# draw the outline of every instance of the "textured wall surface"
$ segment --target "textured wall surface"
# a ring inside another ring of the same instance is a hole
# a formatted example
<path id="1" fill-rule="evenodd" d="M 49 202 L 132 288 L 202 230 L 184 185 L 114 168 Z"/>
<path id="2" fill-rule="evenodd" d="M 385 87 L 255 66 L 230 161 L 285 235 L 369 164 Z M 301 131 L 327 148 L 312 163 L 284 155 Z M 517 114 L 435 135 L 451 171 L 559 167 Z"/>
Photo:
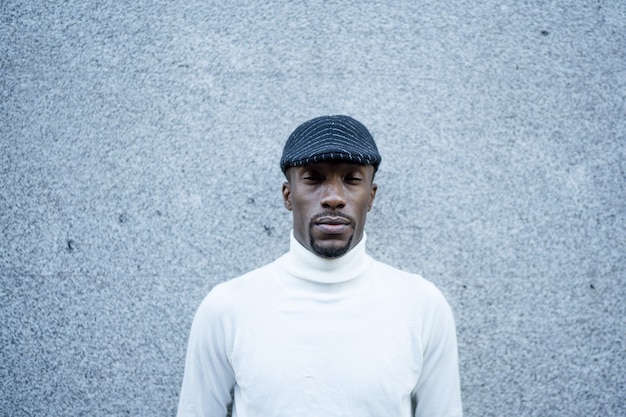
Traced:
<path id="1" fill-rule="evenodd" d="M 382 154 L 377 201 L 368 221 L 369 251 L 374 257 L 406 270 L 420 273 L 443 289 L 457 316 L 465 416 L 625 416 L 626 408 L 626 2 L 606 0 L 452 1 L 321 1 L 65 1 L 37 2 L 5 0 L 0 2 L 0 416 L 170 416 L 175 412 L 189 327 L 197 305 L 213 285 L 273 260 L 287 249 L 291 219 L 281 204 L 278 158 L 285 139 L 300 122 L 324 113 L 349 113 L 370 127 Z"/>

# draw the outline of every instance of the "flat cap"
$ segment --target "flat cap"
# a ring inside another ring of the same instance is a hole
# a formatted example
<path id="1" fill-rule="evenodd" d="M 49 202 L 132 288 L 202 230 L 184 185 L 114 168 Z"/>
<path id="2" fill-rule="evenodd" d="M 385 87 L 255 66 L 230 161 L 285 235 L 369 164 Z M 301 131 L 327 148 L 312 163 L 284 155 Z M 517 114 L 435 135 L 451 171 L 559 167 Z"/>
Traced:
<path id="1" fill-rule="evenodd" d="M 281 171 L 285 172 L 289 167 L 306 165 L 318 162 L 331 161 L 347 161 L 367 165 L 373 165 L 375 172 L 382 159 L 373 138 L 370 133 L 364 125 L 351 117 L 343 115 L 330 115 L 315 118 L 305 122 L 296 128 L 290 136 L 285 144 L 280 162 Z"/>

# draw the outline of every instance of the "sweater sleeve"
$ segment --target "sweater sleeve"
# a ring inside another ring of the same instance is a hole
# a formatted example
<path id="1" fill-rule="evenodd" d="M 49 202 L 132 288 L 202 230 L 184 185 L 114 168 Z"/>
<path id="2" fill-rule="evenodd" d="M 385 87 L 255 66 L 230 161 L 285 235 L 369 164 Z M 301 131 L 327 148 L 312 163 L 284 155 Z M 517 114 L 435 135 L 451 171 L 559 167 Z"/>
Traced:
<path id="1" fill-rule="evenodd" d="M 231 391 L 235 383 L 234 373 L 229 360 L 233 337 L 231 322 L 227 309 L 228 303 L 224 296 L 222 287 L 218 284 L 205 298 L 198 309 L 194 318 L 189 337 L 183 382 L 180 394 L 177 417 L 222 417 L 227 415 L 227 408 L 231 401 Z"/>
<path id="2" fill-rule="evenodd" d="M 413 400 L 416 405 L 415 417 L 462 417 L 462 411 L 456 331 L 452 312 L 446 300 L 439 290 L 435 290 L 433 309 L 430 316 L 430 323 L 426 326 L 424 338 L 425 342 L 423 350 L 423 362 L 421 374 L 413 393 Z"/>

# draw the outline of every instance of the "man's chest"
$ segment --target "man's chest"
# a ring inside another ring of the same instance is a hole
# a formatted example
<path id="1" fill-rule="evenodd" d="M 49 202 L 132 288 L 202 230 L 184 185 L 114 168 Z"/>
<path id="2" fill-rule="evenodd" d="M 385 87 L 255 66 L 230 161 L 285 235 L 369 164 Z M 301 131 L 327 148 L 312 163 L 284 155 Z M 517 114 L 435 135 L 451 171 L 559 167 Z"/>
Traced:
<path id="1" fill-rule="evenodd" d="M 285 397 L 273 401 L 286 401 L 285 408 L 293 402 L 301 403 L 313 400 L 316 395 L 324 395 L 324 401 L 332 400 L 365 404 L 372 401 L 404 401 L 414 387 L 421 369 L 422 359 L 422 343 L 406 317 L 398 316 L 398 311 L 393 308 L 385 309 L 378 305 L 325 306 L 315 304 L 294 306 L 283 306 L 264 308 L 242 320 L 236 332 L 231 359 L 239 389 L 250 398 L 259 396 L 254 401 L 262 401 L 269 390 L 285 393 Z"/>

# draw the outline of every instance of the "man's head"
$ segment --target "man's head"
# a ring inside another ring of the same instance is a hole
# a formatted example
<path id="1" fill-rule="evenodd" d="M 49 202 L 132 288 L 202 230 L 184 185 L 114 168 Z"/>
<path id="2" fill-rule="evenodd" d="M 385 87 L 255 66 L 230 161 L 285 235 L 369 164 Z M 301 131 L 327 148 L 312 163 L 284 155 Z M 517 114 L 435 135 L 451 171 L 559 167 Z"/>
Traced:
<path id="1" fill-rule="evenodd" d="M 280 164 L 287 180 L 283 185 L 282 191 L 285 205 L 293 214 L 293 226 L 295 238 L 310 251 L 321 257 L 328 258 L 336 258 L 345 254 L 361 240 L 367 213 L 371 209 L 378 187 L 372 182 L 381 159 L 374 141 L 366 127 L 351 117 L 340 115 L 319 117 L 308 121 L 299 126 L 290 136 L 286 142 Z"/>

